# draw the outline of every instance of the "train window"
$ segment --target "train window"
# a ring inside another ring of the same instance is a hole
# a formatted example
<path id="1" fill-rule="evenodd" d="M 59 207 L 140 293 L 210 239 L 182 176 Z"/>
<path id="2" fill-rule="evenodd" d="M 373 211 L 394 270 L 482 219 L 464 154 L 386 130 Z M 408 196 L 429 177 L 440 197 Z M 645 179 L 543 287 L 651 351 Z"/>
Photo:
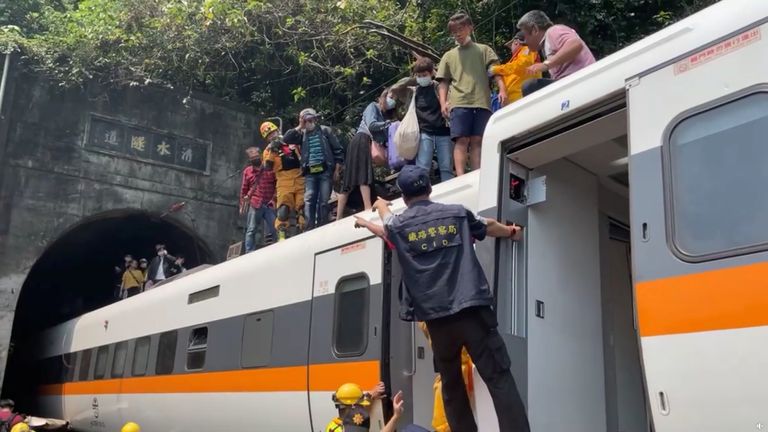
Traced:
<path id="1" fill-rule="evenodd" d="M 671 237 L 677 253 L 683 260 L 700 261 L 762 250 L 768 245 L 768 231 L 764 229 L 764 220 L 768 210 L 768 200 L 763 190 L 768 181 L 768 172 L 765 168 L 765 162 L 768 158 L 768 148 L 765 144 L 765 137 L 768 132 L 768 93 L 754 93 L 685 118 L 674 126 L 665 147 L 668 178 L 666 188 L 669 200 Z"/>
<path id="2" fill-rule="evenodd" d="M 204 368 L 207 348 L 208 327 L 199 327 L 192 330 L 190 334 L 187 351 L 186 370 L 199 370 Z"/>
<path id="3" fill-rule="evenodd" d="M 146 374 L 148 363 L 151 338 L 147 336 L 136 340 L 134 348 L 132 364 L 132 376 L 142 376 Z"/>
<path id="4" fill-rule="evenodd" d="M 78 380 L 81 381 L 85 381 L 89 379 L 89 374 L 91 365 L 92 349 L 82 351 L 81 359 L 79 367 Z"/>
<path id="5" fill-rule="evenodd" d="M 177 340 L 177 331 L 174 330 L 160 334 L 158 345 L 158 350 L 155 371 L 158 375 L 168 374 L 172 373 L 174 368 Z"/>
<path id="6" fill-rule="evenodd" d="M 94 379 L 101 379 L 105 377 L 107 369 L 107 363 L 109 351 L 109 346 L 102 346 L 97 349 L 95 365 L 94 372 Z"/>
<path id="7" fill-rule="evenodd" d="M 339 280 L 335 292 L 335 298 L 333 344 L 334 351 L 338 357 L 351 357 L 363 355 L 367 347 L 369 320 L 369 292 L 370 284 L 367 275 L 356 275 Z"/>
<path id="8" fill-rule="evenodd" d="M 64 382 L 70 382 L 74 381 L 75 377 L 75 370 L 77 357 L 78 353 L 67 353 L 62 356 L 62 361 L 64 369 L 64 376 L 63 378 Z"/>
<path id="9" fill-rule="evenodd" d="M 111 377 L 123 377 L 128 347 L 127 342 L 120 342 L 115 345 L 115 347 L 112 364 Z"/>
<path id="10" fill-rule="evenodd" d="M 271 311 L 249 315 L 245 317 L 244 323 L 241 358 L 241 366 L 247 368 L 267 366 L 270 362 L 271 357 L 273 330 L 274 313 Z"/>

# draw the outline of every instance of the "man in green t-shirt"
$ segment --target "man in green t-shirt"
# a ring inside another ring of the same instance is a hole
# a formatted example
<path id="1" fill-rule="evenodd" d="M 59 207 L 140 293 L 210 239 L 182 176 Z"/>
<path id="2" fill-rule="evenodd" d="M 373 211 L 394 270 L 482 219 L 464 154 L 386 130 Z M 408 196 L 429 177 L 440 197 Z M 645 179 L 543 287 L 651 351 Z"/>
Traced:
<path id="1" fill-rule="evenodd" d="M 470 165 L 473 170 L 480 169 L 482 136 L 486 125 L 491 115 L 491 103 L 489 77 L 489 68 L 499 62 L 499 58 L 491 47 L 473 42 L 470 36 L 473 30 L 473 24 L 470 17 L 463 13 L 457 13 L 449 19 L 448 28 L 458 45 L 443 55 L 436 78 L 440 82 L 439 95 L 443 115 L 450 119 L 451 136 L 455 143 L 454 150 L 454 162 L 457 175 L 464 175 L 469 149 Z M 506 89 L 500 76 L 493 76 L 499 88 L 499 98 L 502 105 L 506 104 Z"/>

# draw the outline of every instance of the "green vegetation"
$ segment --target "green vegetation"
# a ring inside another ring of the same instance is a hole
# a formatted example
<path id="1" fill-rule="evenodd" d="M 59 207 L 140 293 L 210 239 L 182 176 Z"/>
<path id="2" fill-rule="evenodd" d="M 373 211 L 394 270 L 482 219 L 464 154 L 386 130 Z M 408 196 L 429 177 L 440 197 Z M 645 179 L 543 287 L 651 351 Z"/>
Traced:
<path id="1" fill-rule="evenodd" d="M 599 58 L 710 4 L 716 0 L 279 0 L 0 0 L 0 51 L 20 50 L 25 67 L 42 72 L 63 86 L 75 86 L 93 80 L 110 85 L 161 85 L 184 91 L 196 90 L 252 106 L 259 115 L 293 117 L 300 108 L 310 105 L 332 116 L 334 122 L 356 123 L 362 105 L 374 99 L 383 85 L 403 76 L 412 57 L 405 50 L 358 26 L 366 19 L 384 23 L 442 52 L 454 44 L 444 26 L 448 17 L 458 10 L 468 11 L 476 22 L 476 40 L 492 45 L 503 58 L 508 55 L 502 44 L 514 34 L 516 19 L 532 8 L 544 9 L 554 21 L 569 24 L 576 28 Z"/>

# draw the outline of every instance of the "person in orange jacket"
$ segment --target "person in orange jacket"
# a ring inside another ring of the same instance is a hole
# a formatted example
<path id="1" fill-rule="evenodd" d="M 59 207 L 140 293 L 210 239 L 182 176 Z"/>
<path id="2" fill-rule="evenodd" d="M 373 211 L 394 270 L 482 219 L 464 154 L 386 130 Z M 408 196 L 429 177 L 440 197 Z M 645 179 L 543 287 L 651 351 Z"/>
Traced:
<path id="1" fill-rule="evenodd" d="M 262 135 L 268 143 L 263 156 L 266 168 L 275 171 L 276 183 L 276 215 L 275 226 L 279 241 L 295 235 L 302 231 L 304 227 L 304 217 L 303 213 L 304 201 L 305 180 L 301 170 L 300 145 L 304 135 L 296 129 L 289 129 L 284 136 L 280 137 L 278 127 L 270 122 L 265 122 L 260 129 Z"/>
<path id="2" fill-rule="evenodd" d="M 446 415 L 442 395 L 442 382 L 441 377 L 438 373 L 435 378 L 433 386 L 434 398 L 432 423 L 432 427 L 435 432 L 451 432 Z M 461 355 L 462 370 L 468 394 L 471 395 L 473 391 L 472 370 L 473 364 L 467 349 L 463 347 Z M 431 339 L 425 322 L 419 322 L 418 324 L 431 346 Z"/>
<path id="3" fill-rule="evenodd" d="M 504 45 L 511 50 L 512 54 L 511 59 L 507 63 L 493 66 L 489 69 L 492 74 L 502 77 L 507 91 L 507 105 L 522 98 L 522 85 L 526 80 L 534 78 L 542 78 L 540 73 L 533 75 L 529 74 L 526 70 L 528 67 L 538 62 L 538 52 L 529 49 L 524 40 L 524 36 L 522 32 L 518 32 L 513 38 Z"/>

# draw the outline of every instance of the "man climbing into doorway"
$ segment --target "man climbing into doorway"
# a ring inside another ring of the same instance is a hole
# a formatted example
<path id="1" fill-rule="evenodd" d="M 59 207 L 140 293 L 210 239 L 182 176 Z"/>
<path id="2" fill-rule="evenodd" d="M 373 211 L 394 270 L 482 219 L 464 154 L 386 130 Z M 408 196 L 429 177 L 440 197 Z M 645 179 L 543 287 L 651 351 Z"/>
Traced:
<path id="1" fill-rule="evenodd" d="M 401 215 L 394 215 L 389 208 L 390 203 L 380 198 L 373 207 L 385 225 L 378 225 L 357 216 L 356 226 L 365 228 L 394 245 L 402 270 L 400 318 L 407 321 L 425 321 L 431 338 L 436 368 L 441 375 L 443 399 L 449 424 L 453 431 L 476 432 L 477 428 L 466 390 L 461 365 L 461 347 L 466 347 L 480 375 L 489 389 L 497 415 L 500 432 L 529 432 L 530 428 L 525 408 L 510 370 L 511 363 L 505 344 L 498 331 L 496 313 L 493 309 L 493 293 L 480 264 L 473 246 L 475 240 L 481 241 L 488 236 L 516 240 L 522 228 L 515 225 L 504 225 L 492 219 L 479 217 L 461 205 L 448 205 L 430 201 L 432 189 L 428 172 L 420 167 L 406 166 L 401 171 L 397 181 L 407 208 Z"/>

